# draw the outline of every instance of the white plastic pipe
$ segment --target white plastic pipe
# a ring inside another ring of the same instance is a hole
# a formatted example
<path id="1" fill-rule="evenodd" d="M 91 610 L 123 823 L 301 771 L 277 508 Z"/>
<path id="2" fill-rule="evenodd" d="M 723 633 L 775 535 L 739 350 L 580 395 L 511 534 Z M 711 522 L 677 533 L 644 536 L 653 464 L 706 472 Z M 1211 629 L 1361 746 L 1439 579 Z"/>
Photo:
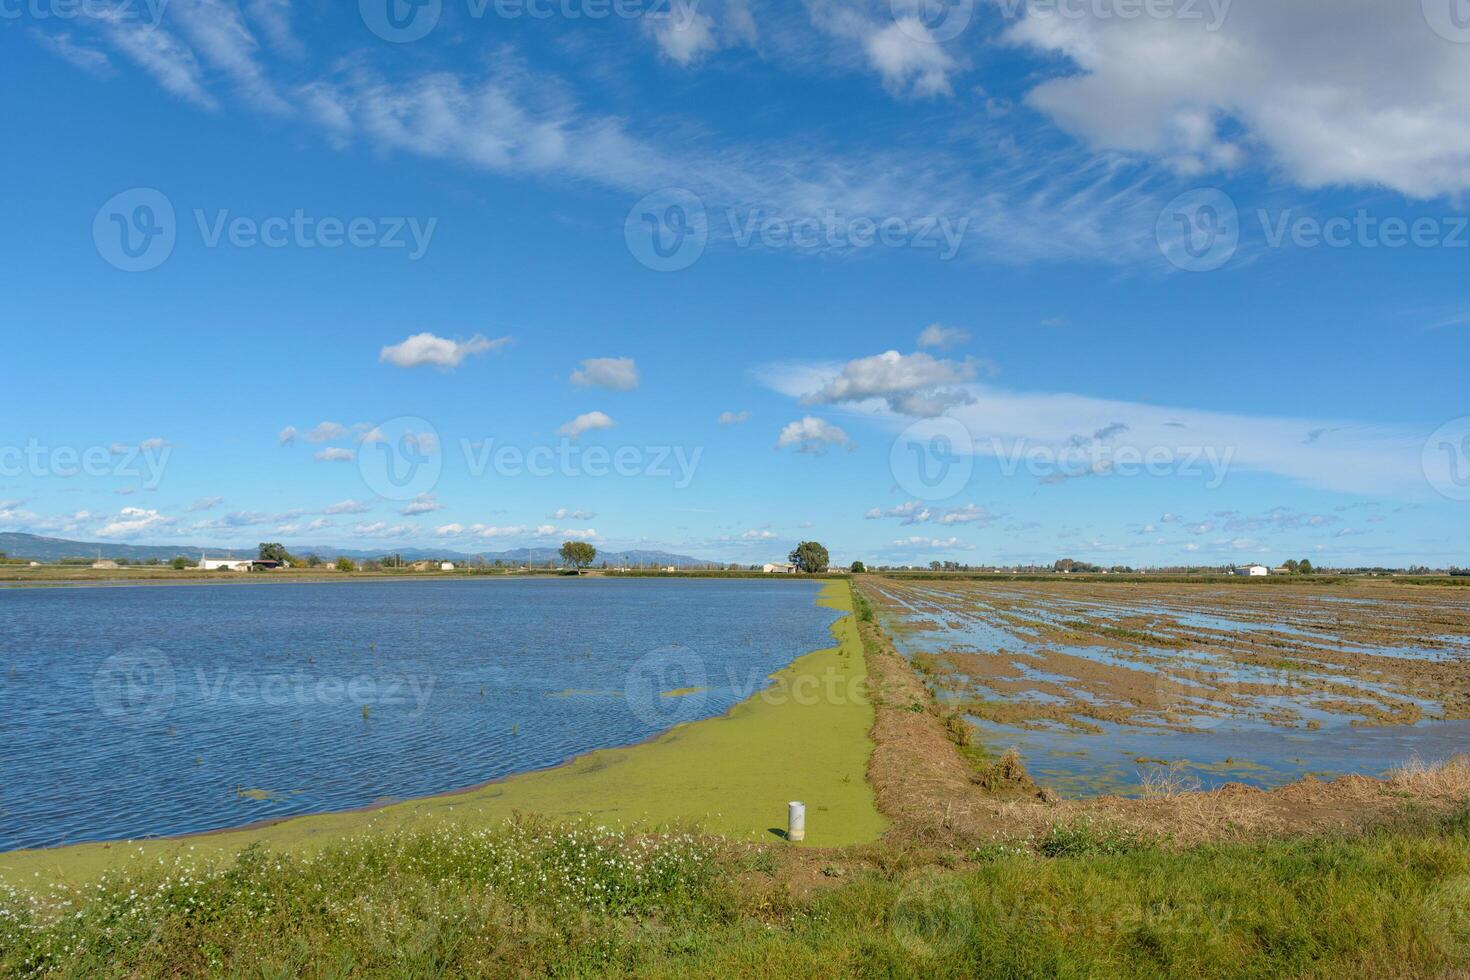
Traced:
<path id="1" fill-rule="evenodd" d="M 805 836 L 805 821 L 806 809 L 804 803 L 792 801 L 788 805 L 788 817 L 787 840 L 794 842 L 804 841 Z"/>

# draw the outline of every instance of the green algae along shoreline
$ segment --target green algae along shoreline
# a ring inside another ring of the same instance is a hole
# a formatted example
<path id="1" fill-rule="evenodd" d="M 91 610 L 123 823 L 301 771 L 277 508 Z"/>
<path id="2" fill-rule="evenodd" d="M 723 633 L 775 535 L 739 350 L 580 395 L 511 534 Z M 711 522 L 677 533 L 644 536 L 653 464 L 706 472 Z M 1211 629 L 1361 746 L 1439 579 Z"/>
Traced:
<path id="1" fill-rule="evenodd" d="M 443 826 L 484 827 L 521 813 L 631 827 L 684 826 L 735 839 L 772 842 L 783 825 L 787 800 L 807 803 L 807 846 L 838 846 L 874 841 L 887 828 L 866 778 L 874 711 L 866 695 L 866 665 L 854 618 L 850 586 L 845 580 L 828 580 L 817 598 L 818 604 L 846 614 L 830 626 L 837 645 L 805 654 L 772 675 L 768 686 L 721 716 L 685 723 L 637 745 L 592 751 L 554 768 L 514 775 L 474 787 L 373 808 L 309 815 L 234 829 L 176 838 L 90 843 L 0 854 L 0 880 L 18 888 L 57 881 L 86 881 L 110 870 L 182 857 L 203 863 L 228 860 L 251 844 L 302 853 L 354 836 Z"/>

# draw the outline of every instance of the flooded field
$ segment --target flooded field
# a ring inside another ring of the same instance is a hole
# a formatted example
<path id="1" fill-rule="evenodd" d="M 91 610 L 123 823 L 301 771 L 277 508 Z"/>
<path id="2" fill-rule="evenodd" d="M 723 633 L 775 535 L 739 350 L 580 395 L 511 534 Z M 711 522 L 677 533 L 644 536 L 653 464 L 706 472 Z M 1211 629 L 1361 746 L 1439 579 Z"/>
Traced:
<path id="1" fill-rule="evenodd" d="M 830 645 L 835 611 L 815 605 L 821 582 L 527 579 L 12 590 L 0 594 L 0 778 L 0 851 L 84 841 L 195 832 L 439 793 L 558 763 L 592 749 L 632 744 L 684 721 L 715 716 L 766 686 L 769 674 L 809 651 Z"/>
<path id="2" fill-rule="evenodd" d="M 1306 775 L 1378 774 L 1415 757 L 1432 762 L 1470 749 L 1470 595 L 1462 589 L 1367 583 L 1336 587 L 1253 584 L 1114 583 L 1091 580 L 1035 582 L 873 580 L 864 587 L 899 649 L 911 658 L 941 697 L 961 710 L 993 749 L 1017 746 L 1037 783 L 1068 796 L 1140 792 L 1147 781 L 1163 779 L 1206 787 L 1234 781 L 1270 788 Z"/>

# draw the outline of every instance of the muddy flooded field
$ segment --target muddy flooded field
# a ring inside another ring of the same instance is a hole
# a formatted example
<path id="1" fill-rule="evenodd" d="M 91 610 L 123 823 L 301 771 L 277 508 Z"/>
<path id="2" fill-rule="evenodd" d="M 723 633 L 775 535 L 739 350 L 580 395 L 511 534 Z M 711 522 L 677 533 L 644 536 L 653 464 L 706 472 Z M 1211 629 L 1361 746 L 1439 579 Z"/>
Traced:
<path id="1" fill-rule="evenodd" d="M 984 744 L 998 752 L 1015 745 L 1036 782 L 1064 796 L 1135 794 L 1160 781 L 1208 789 L 1231 781 L 1270 788 L 1307 775 L 1380 774 L 1409 760 L 1437 761 L 1470 750 L 1470 590 L 1367 582 L 1340 585 L 1134 583 L 1065 579 L 1052 582 L 874 579 L 863 585 L 884 626 L 942 699 L 956 707 L 975 725 Z"/>

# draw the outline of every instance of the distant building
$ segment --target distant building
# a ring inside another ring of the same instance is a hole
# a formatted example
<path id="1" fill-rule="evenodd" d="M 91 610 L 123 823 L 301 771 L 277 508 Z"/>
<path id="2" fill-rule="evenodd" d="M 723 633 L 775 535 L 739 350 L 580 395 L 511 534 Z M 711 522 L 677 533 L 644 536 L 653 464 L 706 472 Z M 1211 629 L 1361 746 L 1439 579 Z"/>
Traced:
<path id="1" fill-rule="evenodd" d="M 762 571 L 766 574 L 795 574 L 798 569 L 794 564 L 786 563 L 768 563 L 762 566 Z"/>
<path id="2" fill-rule="evenodd" d="M 442 571 L 452 571 L 456 570 L 455 563 L 446 561 L 440 563 L 439 570 Z"/>
<path id="3" fill-rule="evenodd" d="M 197 568 L 204 571 L 225 570 L 240 572 L 249 572 L 254 562 L 250 559 L 242 559 L 230 558 L 210 559 L 202 555 Z"/>
<path id="4" fill-rule="evenodd" d="M 1252 564 L 1244 566 L 1238 566 L 1234 568 L 1233 573 L 1238 576 L 1263 577 L 1270 575 L 1271 573 L 1270 569 L 1266 566 L 1258 564 Z"/>
<path id="5" fill-rule="evenodd" d="M 121 567 L 115 560 L 99 559 L 93 563 L 91 567 L 98 570 L 115 570 Z"/>

